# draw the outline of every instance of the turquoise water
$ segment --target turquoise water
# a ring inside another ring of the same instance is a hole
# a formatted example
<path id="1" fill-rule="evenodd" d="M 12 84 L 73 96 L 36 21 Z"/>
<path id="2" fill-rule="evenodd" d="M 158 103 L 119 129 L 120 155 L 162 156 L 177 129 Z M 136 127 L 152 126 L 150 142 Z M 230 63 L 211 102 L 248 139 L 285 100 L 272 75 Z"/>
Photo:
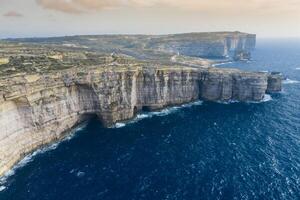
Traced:
<path id="1" fill-rule="evenodd" d="M 110 199 L 231 199 L 300 199 L 300 81 L 300 40 L 260 40 L 250 62 L 233 63 L 218 67 L 236 67 L 247 70 L 274 71 L 281 71 L 288 79 L 284 85 L 284 92 L 277 94 L 272 94 L 268 101 L 256 104 L 252 103 L 236 103 L 228 104 L 205 102 L 200 102 L 170 109 L 166 109 L 161 112 L 139 114 L 137 119 L 127 124 L 118 124 L 118 128 L 106 129 L 95 119 L 91 120 L 86 126 L 79 129 L 68 139 L 60 143 L 39 151 L 21 162 L 11 173 L 11 175 L 3 178 L 0 184 L 0 200 L 32 200 L 75 199 L 81 200 Z"/>

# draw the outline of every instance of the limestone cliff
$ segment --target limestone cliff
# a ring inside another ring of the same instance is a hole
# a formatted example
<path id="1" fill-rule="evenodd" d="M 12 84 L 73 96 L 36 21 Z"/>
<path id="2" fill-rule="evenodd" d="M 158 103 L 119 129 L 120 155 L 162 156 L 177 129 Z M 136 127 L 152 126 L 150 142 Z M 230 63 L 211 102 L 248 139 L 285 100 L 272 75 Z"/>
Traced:
<path id="1" fill-rule="evenodd" d="M 85 120 L 89 115 L 96 115 L 106 128 L 113 126 L 116 122 L 129 120 L 142 110 L 154 110 L 198 100 L 215 101 L 259 101 L 263 99 L 266 93 L 281 91 L 281 75 L 277 73 L 265 73 L 245 72 L 235 69 L 219 69 L 211 66 L 215 61 L 203 57 L 212 57 L 242 60 L 250 58 L 250 52 L 255 46 L 255 35 L 237 32 L 219 32 L 217 33 L 193 33 L 169 35 L 120 35 L 78 36 L 51 38 L 35 38 L 0 41 L 1 52 L 0 57 L 7 58 L 5 62 L 0 63 L 0 176 L 7 171 L 17 162 L 27 154 L 40 147 L 64 137 L 68 130 Z"/>
<path id="2" fill-rule="evenodd" d="M 249 59 L 251 56 L 251 51 L 255 48 L 257 35 L 239 32 L 204 32 L 202 33 L 188 33 L 164 35 L 105 35 L 83 36 L 74 36 L 50 38 L 37 38 L 19 39 L 11 40 L 17 42 L 34 43 L 43 44 L 58 45 L 66 47 L 75 47 L 79 49 L 81 48 L 104 52 L 115 52 L 120 53 L 144 60 L 158 60 L 163 61 L 165 57 L 170 58 L 170 56 L 179 54 L 185 56 L 207 58 L 226 58 L 240 60 Z"/>
<path id="3" fill-rule="evenodd" d="M 222 100 L 257 101 L 262 100 L 267 90 L 281 90 L 276 86 L 278 82 L 275 77 L 265 73 L 253 73 L 230 69 L 175 67 L 160 67 L 110 67 L 100 68 L 94 67 L 84 71 L 76 69 L 40 74 L 20 74 L 0 79 L 0 175 L 9 170 L 13 165 L 27 154 L 39 147 L 62 138 L 66 132 L 75 125 L 81 122 L 90 114 L 96 114 L 104 125 L 108 127 L 119 121 L 124 121 L 132 118 L 143 109 L 151 110 L 194 101 L 201 99 L 215 101 Z"/>
<path id="4" fill-rule="evenodd" d="M 225 33 L 221 32 L 219 33 L 209 34 L 201 33 L 203 34 L 196 33 L 177 35 L 165 36 L 165 39 L 159 38 L 155 38 L 151 40 L 152 48 L 157 48 L 161 50 L 188 56 L 202 57 L 207 58 L 231 58 L 235 60 L 239 60 L 250 59 L 251 55 L 251 51 L 255 48 L 256 40 L 256 35 L 237 32 Z"/>

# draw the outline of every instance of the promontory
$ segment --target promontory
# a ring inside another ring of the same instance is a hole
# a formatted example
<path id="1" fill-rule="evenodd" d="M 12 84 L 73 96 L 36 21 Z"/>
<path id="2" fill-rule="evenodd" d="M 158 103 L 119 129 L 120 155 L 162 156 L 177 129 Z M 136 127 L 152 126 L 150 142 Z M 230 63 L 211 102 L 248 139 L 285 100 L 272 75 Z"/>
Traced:
<path id="1" fill-rule="evenodd" d="M 171 35 L 126 35 L 78 36 L 47 38 L 13 39 L 0 41 L 0 175 L 4 174 L 26 155 L 40 147 L 47 145 L 64 137 L 70 129 L 85 120 L 91 115 L 96 115 L 105 127 L 112 127 L 116 122 L 130 120 L 139 112 L 147 110 L 155 110 L 199 100 L 210 101 L 261 101 L 267 93 L 277 92 L 281 90 L 281 77 L 280 73 L 250 72 L 214 67 L 215 63 L 232 60 L 247 60 L 251 58 L 251 52 L 255 47 L 256 35 L 237 32 L 219 32 L 217 33 L 194 33 Z"/>

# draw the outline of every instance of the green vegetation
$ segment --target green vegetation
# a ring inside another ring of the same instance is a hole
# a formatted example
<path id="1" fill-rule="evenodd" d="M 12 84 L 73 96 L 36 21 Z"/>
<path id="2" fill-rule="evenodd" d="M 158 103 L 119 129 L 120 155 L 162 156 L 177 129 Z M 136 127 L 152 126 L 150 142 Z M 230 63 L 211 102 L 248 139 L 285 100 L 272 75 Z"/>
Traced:
<path id="1" fill-rule="evenodd" d="M 194 33 L 170 35 L 160 35 L 156 36 L 150 35 L 108 35 L 55 37 L 53 38 L 36 38 L 20 39 L 0 40 L 0 76 L 4 76 L 22 73 L 44 73 L 73 68 L 81 68 L 83 71 L 96 66 L 101 68 L 105 67 L 124 68 L 132 66 L 139 66 L 154 67 L 160 65 L 173 66 L 178 65 L 182 66 L 197 67 L 210 66 L 212 61 L 199 57 L 198 54 L 214 53 L 219 55 L 223 54 L 225 42 L 228 38 L 245 37 L 255 38 L 255 35 L 248 34 L 237 32 L 219 32 L 217 33 Z M 242 50 L 234 56 L 238 58 L 250 57 Z"/>

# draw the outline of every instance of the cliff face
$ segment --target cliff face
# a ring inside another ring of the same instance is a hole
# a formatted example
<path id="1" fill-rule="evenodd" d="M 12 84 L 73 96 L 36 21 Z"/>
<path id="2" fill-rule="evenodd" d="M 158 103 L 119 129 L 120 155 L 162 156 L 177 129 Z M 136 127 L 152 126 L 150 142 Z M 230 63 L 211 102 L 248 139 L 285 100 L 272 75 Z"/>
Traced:
<path id="1" fill-rule="evenodd" d="M 282 90 L 282 78 L 283 80 L 282 74 L 277 72 L 272 72 L 274 73 L 269 74 L 268 79 L 268 83 L 267 92 L 270 93 L 277 92 Z"/>
<path id="2" fill-rule="evenodd" d="M 228 71 L 219 70 L 215 69 L 216 70 L 210 70 L 201 74 L 200 85 L 200 94 L 201 98 L 206 100 L 213 101 L 228 101 L 232 100 L 243 101 L 259 101 L 263 99 L 266 91 L 267 83 L 267 79 L 268 75 L 261 73 L 253 73 L 236 71 L 232 71 L 228 72 Z"/>
<path id="3" fill-rule="evenodd" d="M 160 38 L 152 39 L 152 44 L 151 48 L 156 48 L 160 50 L 165 51 L 172 53 L 177 53 L 182 55 L 195 57 L 216 58 L 231 58 L 235 60 L 239 60 L 250 59 L 251 55 L 251 51 L 254 50 L 256 43 L 256 35 L 237 32 L 233 32 L 231 33 L 215 33 L 215 35 L 195 34 L 188 34 L 169 36 L 164 39 Z"/>
<path id="4" fill-rule="evenodd" d="M 33 150 L 64 137 L 65 133 L 77 124 L 87 119 L 91 115 L 96 115 L 105 127 L 112 127 L 116 122 L 130 120 L 139 112 L 146 110 L 154 110 L 198 100 L 217 101 L 259 101 L 263 99 L 266 93 L 281 91 L 281 75 L 275 73 L 269 74 L 265 73 L 245 72 L 234 69 L 220 69 L 212 67 L 213 61 L 202 57 L 224 58 L 241 60 L 250 58 L 250 51 L 254 49 L 256 36 L 251 34 L 236 32 L 218 32 L 216 33 L 193 33 L 169 35 L 116 35 L 78 36 L 50 38 L 15 39 L 10 41 L 0 42 L 0 46 L 2 50 L 1 57 L 10 59 L 0 64 L 0 176 L 7 171 L 18 161 Z"/>
<path id="5" fill-rule="evenodd" d="M 221 100 L 259 101 L 264 97 L 266 90 L 271 88 L 276 89 L 272 84 L 276 82 L 272 81 L 267 73 L 247 73 L 236 70 L 185 68 L 176 67 L 172 68 L 148 68 L 135 67 L 128 69 L 95 69 L 85 72 L 67 71 L 41 75 L 20 75 L 0 80 L 1 93 L 0 98 L 0 175 L 6 172 L 19 160 L 27 154 L 39 147 L 64 137 L 64 133 L 77 124 L 81 122 L 90 114 L 96 114 L 104 125 L 108 127 L 119 121 L 129 120 L 143 109 L 151 110 L 194 101 L 200 99 L 216 101 Z"/>
<path id="6" fill-rule="evenodd" d="M 242 35 L 233 35 L 229 36 L 226 38 L 225 51 L 225 56 L 233 58 L 235 60 L 247 60 L 251 58 L 251 51 L 253 51 L 255 47 L 256 43 L 256 35 L 252 34 L 246 34 Z"/>
<path id="7" fill-rule="evenodd" d="M 79 36 L 48 38 L 14 39 L 13 41 L 29 43 L 38 43 L 45 44 L 70 46 L 81 48 L 90 49 L 103 52 L 115 52 L 120 53 L 144 60 L 158 60 L 162 61 L 165 56 L 168 60 L 171 56 L 179 54 L 186 56 L 206 58 L 228 58 L 238 60 L 249 59 L 251 55 L 250 53 L 255 47 L 256 39 L 256 35 L 252 34 L 237 32 L 206 32 L 202 33 L 189 33 L 165 35 L 111 35 Z"/>

